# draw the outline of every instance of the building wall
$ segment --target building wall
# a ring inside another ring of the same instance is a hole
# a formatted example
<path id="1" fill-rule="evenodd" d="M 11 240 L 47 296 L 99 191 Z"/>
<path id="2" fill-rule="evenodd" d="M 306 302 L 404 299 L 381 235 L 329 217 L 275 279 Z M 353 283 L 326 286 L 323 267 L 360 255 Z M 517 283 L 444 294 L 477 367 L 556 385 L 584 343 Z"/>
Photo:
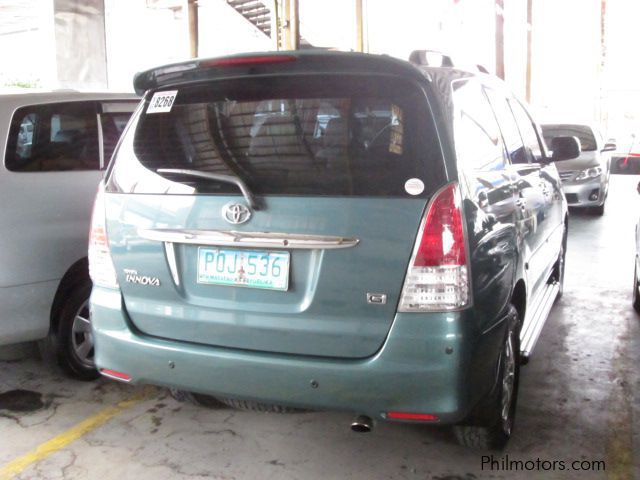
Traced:
<path id="1" fill-rule="evenodd" d="M 13 11 L 3 10 L 5 17 L 0 16 L 0 73 L 0 86 L 45 87 L 55 84 L 57 76 L 53 13 L 53 2 L 49 0 L 31 0 L 28 4 L 26 0 L 21 6 L 18 1 Z"/>
<path id="2" fill-rule="evenodd" d="M 532 103 L 545 121 L 572 121 L 591 122 L 599 119 L 600 75 L 600 0 L 534 0 L 534 23 L 533 76 Z"/>
<path id="3" fill-rule="evenodd" d="M 62 88 L 67 88 L 103 91 L 107 86 L 107 70 L 105 36 L 104 0 L 53 0 L 54 12 L 55 52 L 58 85 Z"/>
<path id="4" fill-rule="evenodd" d="M 161 3 L 142 0 L 105 0 L 105 20 L 107 35 L 107 57 L 109 90 L 133 91 L 132 79 L 135 73 L 162 64 L 183 60 L 189 57 L 188 29 L 184 7 L 185 2 L 181 0 Z"/>
<path id="5" fill-rule="evenodd" d="M 272 49 L 272 40 L 235 11 L 223 0 L 199 0 L 199 57 L 211 57 L 243 52 L 267 51 Z"/>

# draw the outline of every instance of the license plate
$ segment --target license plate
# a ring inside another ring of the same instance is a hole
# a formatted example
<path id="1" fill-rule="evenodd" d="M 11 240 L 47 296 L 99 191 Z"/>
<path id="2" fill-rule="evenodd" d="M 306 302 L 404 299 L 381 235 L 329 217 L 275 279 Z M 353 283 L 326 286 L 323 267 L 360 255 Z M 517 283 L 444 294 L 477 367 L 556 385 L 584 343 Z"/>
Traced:
<path id="1" fill-rule="evenodd" d="M 289 252 L 257 251 L 229 249 L 222 249 L 199 247 L 198 256 L 197 281 L 201 284 L 235 286 L 286 291 L 288 288 L 290 256 Z"/>

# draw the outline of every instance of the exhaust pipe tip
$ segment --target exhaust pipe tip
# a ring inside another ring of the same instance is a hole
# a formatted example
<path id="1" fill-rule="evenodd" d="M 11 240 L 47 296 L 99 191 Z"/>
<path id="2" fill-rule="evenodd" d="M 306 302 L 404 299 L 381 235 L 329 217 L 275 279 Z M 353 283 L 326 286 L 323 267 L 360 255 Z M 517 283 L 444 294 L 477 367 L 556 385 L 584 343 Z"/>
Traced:
<path id="1" fill-rule="evenodd" d="M 373 420 L 369 417 L 365 415 L 358 415 L 354 420 L 351 425 L 351 431 L 358 433 L 369 433 L 373 428 Z"/>

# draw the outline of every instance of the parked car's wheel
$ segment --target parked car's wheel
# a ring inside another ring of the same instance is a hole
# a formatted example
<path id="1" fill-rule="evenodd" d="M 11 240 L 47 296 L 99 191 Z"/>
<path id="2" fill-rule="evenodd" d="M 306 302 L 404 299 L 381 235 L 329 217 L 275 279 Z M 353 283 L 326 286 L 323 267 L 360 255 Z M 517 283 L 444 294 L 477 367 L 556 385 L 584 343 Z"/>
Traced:
<path id="1" fill-rule="evenodd" d="M 512 313 L 504 340 L 500 358 L 498 382 L 489 399 L 489 406 L 490 410 L 486 425 L 459 425 L 454 427 L 454 432 L 459 443 L 464 446 L 477 449 L 503 449 L 510 437 L 514 424 L 519 382 L 519 319 L 512 306 Z"/>
<path id="2" fill-rule="evenodd" d="M 558 293 L 556 299 L 562 298 L 564 287 L 564 282 L 566 262 L 567 233 L 568 235 L 566 224 L 565 226 L 565 230 L 563 235 L 563 239 L 561 245 L 561 250 L 559 254 L 558 258 L 554 266 L 552 276 L 552 280 L 558 283 L 559 288 Z"/>
<path id="3" fill-rule="evenodd" d="M 90 279 L 85 278 L 77 280 L 67 295 L 59 314 L 57 331 L 54 345 L 57 363 L 68 374 L 77 379 L 89 381 L 99 377 L 94 360 L 94 344 L 89 313 L 89 302 L 92 286 Z"/>
<path id="4" fill-rule="evenodd" d="M 295 413 L 305 411 L 303 410 L 281 405 L 263 403 L 259 402 L 249 401 L 231 398 L 218 397 L 218 400 L 228 406 L 235 409 L 261 412 L 278 413 Z"/>
<path id="5" fill-rule="evenodd" d="M 603 202 L 603 204 L 599 206 L 593 207 L 592 206 L 591 210 L 594 215 L 600 216 L 604 215 L 605 209 L 605 203 L 607 202 Z"/>
<path id="6" fill-rule="evenodd" d="M 633 307 L 636 311 L 636 312 L 640 313 L 640 292 L 639 294 L 640 283 L 638 279 L 638 276 L 637 267 L 634 268 L 633 297 Z"/>

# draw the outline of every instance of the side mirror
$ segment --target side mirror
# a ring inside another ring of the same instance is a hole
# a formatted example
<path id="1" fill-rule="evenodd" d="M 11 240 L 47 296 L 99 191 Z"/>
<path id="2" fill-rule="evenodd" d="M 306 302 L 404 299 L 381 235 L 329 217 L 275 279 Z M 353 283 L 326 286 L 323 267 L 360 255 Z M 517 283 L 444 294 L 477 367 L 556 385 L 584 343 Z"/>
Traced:
<path id="1" fill-rule="evenodd" d="M 601 151 L 602 152 L 608 152 L 617 150 L 617 145 L 614 143 L 606 143 Z"/>
<path id="2" fill-rule="evenodd" d="M 560 161 L 578 158 L 581 153 L 581 146 L 578 138 L 571 136 L 562 136 L 560 137 L 554 137 L 551 141 L 551 146 L 552 154 L 551 161 Z"/>

